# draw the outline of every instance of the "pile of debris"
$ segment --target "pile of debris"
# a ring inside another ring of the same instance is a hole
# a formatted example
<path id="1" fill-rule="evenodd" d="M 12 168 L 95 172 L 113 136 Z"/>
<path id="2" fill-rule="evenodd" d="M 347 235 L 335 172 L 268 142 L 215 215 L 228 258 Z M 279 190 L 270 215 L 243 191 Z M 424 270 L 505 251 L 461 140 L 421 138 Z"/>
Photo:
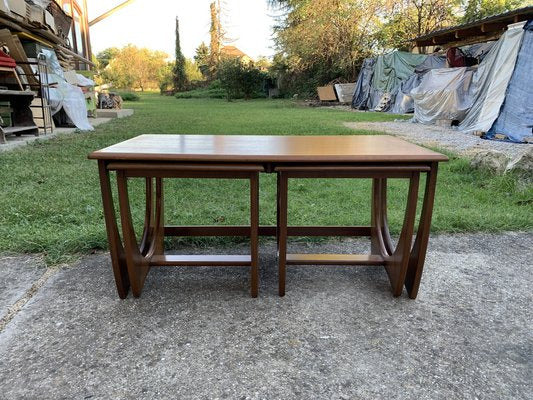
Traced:
<path id="1" fill-rule="evenodd" d="M 2 122 L 0 128 L 0 142 L 4 142 L 6 135 L 13 134 L 17 135 L 29 133 L 35 135 L 51 132 L 55 125 L 64 126 L 74 126 L 81 130 L 93 130 L 88 120 L 88 112 L 96 109 L 97 101 L 94 81 L 74 71 L 78 62 L 94 65 L 91 61 L 72 51 L 68 39 L 73 19 L 53 0 L 0 0 L 0 49 L 4 52 L 3 65 L 0 57 L 0 118 Z"/>
<path id="2" fill-rule="evenodd" d="M 450 47 L 445 53 L 439 52 L 430 55 L 418 54 L 397 51 L 364 60 L 352 98 L 352 107 L 356 109 L 396 113 L 414 113 L 414 122 L 444 126 L 456 126 L 461 131 L 488 138 L 518 143 L 533 143 L 533 91 L 531 87 L 531 72 L 533 68 L 533 21 L 511 24 L 498 40 L 458 48 Z"/>

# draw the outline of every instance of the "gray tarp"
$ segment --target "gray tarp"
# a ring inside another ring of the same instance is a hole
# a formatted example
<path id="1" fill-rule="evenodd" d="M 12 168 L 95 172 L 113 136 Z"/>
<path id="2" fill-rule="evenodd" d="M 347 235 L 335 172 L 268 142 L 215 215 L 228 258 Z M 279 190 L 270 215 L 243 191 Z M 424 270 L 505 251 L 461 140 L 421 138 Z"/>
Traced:
<path id="1" fill-rule="evenodd" d="M 492 48 L 480 64 L 472 80 L 472 88 L 473 104 L 466 116 L 459 126 L 459 129 L 466 132 L 478 131 L 487 132 L 497 118 L 505 97 L 506 90 L 514 69 L 523 34 L 522 24 L 515 24 L 509 28 Z"/>
<path id="2" fill-rule="evenodd" d="M 457 68 L 448 68 L 434 69 L 429 71 L 424 75 L 420 84 L 410 92 L 414 102 L 414 121 L 426 124 L 431 124 L 440 119 L 453 120 L 462 120 L 472 105 L 472 98 L 469 94 L 469 88 L 473 73 L 471 68 L 463 67 Z"/>
<path id="3" fill-rule="evenodd" d="M 533 88 L 532 84 L 533 62 L 533 21 L 530 21 L 525 27 L 524 35 L 513 74 L 508 86 L 504 104 L 496 121 L 486 136 L 490 139 L 496 134 L 504 134 L 510 141 L 517 142 L 523 142 L 525 137 L 533 136 Z"/>
<path id="4" fill-rule="evenodd" d="M 392 113 L 400 114 L 411 113 L 414 111 L 414 101 L 410 94 L 413 89 L 419 85 L 422 79 L 423 75 L 431 69 L 442 68 L 446 67 L 446 57 L 441 55 L 429 55 L 422 63 L 415 67 L 415 73 L 408 77 L 405 81 L 401 82 L 395 97 L 394 103 L 389 111 Z"/>
<path id="5" fill-rule="evenodd" d="M 366 58 L 363 62 L 356 84 L 355 90 L 352 101 L 352 108 L 359 109 L 363 110 L 368 108 L 367 106 L 367 102 L 369 94 L 372 77 L 373 77 L 374 67 L 376 60 L 373 58 Z"/>
<path id="6" fill-rule="evenodd" d="M 490 51 L 496 42 L 494 41 L 488 41 L 490 42 L 481 43 L 472 45 L 466 48 L 461 48 L 466 56 L 474 58 L 481 62 Z"/>
<path id="7" fill-rule="evenodd" d="M 398 90 L 402 81 L 406 80 L 409 76 L 413 74 L 416 66 L 420 65 L 427 57 L 427 55 L 410 53 L 399 51 L 395 51 L 387 54 L 382 55 L 377 58 L 374 70 L 369 97 L 368 108 L 373 110 L 386 111 L 394 104 L 394 97 Z"/>

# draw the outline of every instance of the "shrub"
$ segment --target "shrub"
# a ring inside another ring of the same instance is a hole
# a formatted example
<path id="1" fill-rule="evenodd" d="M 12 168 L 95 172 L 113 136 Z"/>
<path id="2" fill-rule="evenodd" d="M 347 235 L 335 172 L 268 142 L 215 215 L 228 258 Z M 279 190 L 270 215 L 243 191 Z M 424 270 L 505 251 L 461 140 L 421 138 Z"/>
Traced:
<path id="1" fill-rule="evenodd" d="M 123 101 L 139 101 L 140 99 L 139 95 L 133 92 L 119 92 L 118 94 L 122 97 Z"/>
<path id="2" fill-rule="evenodd" d="M 251 64 L 244 64 L 237 58 L 222 60 L 217 69 L 217 77 L 220 82 L 221 87 L 226 90 L 228 100 L 236 98 L 243 98 L 248 99 L 256 97 L 266 97 L 262 92 L 263 84 L 266 79 L 266 75 Z"/>
<path id="3" fill-rule="evenodd" d="M 213 98 L 220 99 L 227 98 L 227 91 L 221 88 L 215 89 L 205 88 L 203 89 L 198 89 L 182 92 L 175 93 L 174 96 L 179 99 L 186 99 L 207 98 Z"/>

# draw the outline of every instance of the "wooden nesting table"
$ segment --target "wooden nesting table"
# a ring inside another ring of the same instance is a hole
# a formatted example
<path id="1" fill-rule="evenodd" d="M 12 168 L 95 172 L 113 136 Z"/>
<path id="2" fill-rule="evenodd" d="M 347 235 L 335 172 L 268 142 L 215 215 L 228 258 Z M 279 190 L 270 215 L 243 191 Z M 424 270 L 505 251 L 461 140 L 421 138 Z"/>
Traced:
<path id="1" fill-rule="evenodd" d="M 148 271 L 155 266 L 244 266 L 250 268 L 251 296 L 258 296 L 258 236 L 276 236 L 278 245 L 279 279 L 279 296 L 285 295 L 286 265 L 371 265 L 384 266 L 389 278 L 394 296 L 400 296 L 405 285 L 410 299 L 417 296 L 427 248 L 435 193 L 438 163 L 447 160 L 446 156 L 391 136 L 268 136 L 236 135 L 142 135 L 89 154 L 89 158 L 98 160 L 104 214 L 114 275 L 119 296 L 125 299 L 131 286 L 134 297 L 140 296 Z M 167 226 L 164 222 L 163 199 L 163 180 L 168 178 L 211 178 L 248 180 L 250 189 L 250 224 L 241 226 Z M 371 226 L 287 226 L 289 178 L 369 178 L 373 181 Z M 165 255 L 163 245 L 164 236 L 242 236 L 250 238 L 250 255 Z M 287 240 L 288 236 L 365 236 L 371 239 L 371 254 L 363 255 L 333 254 L 291 254 L 287 252 Z M 395 247 L 391 239 L 387 219 L 387 178 L 401 178 L 409 181 L 406 209 L 401 233 Z M 277 173 L 277 226 L 259 226 L 259 176 L 260 172 Z M 146 197 L 145 221 L 141 239 L 137 239 L 133 228 L 128 193 L 128 178 L 144 178 Z M 111 171 L 116 172 L 122 237 L 119 232 L 114 208 L 110 176 Z M 416 211 L 420 178 L 422 174 L 426 175 L 422 207 L 414 241 Z"/>

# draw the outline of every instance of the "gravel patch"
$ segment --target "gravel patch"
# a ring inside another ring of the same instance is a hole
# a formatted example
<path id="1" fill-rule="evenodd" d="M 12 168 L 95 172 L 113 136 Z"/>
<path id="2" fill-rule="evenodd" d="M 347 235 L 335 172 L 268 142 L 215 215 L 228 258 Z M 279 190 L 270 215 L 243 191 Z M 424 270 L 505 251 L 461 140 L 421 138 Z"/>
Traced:
<path id="1" fill-rule="evenodd" d="M 490 140 L 486 140 L 472 134 L 466 134 L 455 129 L 423 124 L 415 123 L 408 120 L 384 122 L 345 122 L 344 126 L 356 130 L 369 130 L 381 132 L 397 136 L 412 142 L 426 146 L 446 149 L 467 157 L 480 150 L 486 150 L 497 151 L 505 154 L 510 160 L 514 160 L 531 150 L 532 144 L 519 144 Z"/>

